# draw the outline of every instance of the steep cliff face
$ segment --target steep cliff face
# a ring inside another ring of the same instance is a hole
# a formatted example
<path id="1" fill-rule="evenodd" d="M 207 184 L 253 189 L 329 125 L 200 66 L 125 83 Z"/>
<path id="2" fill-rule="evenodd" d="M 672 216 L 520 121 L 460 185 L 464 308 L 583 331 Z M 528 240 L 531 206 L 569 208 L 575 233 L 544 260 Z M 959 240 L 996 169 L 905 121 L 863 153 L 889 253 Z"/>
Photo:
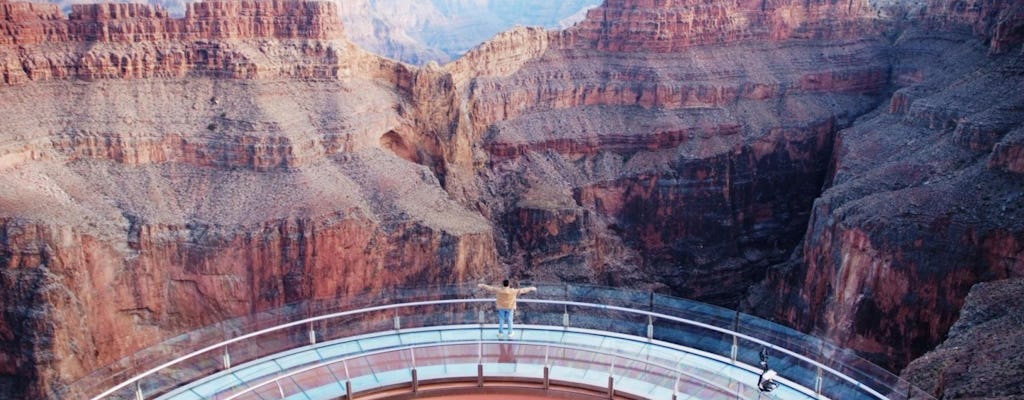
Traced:
<path id="1" fill-rule="evenodd" d="M 1024 351 L 1021 344 L 1024 340 L 1024 300 L 1020 295 L 1024 290 L 1024 279 L 1010 279 L 997 282 L 980 283 L 971 288 L 959 317 L 949 332 L 948 339 L 939 347 L 913 362 L 904 370 L 902 377 L 941 399 L 995 398 L 1014 399 L 1024 396 L 1024 389 L 1020 385 L 1020 377 L 1024 372 L 1024 358 L 1019 357 Z"/>
<path id="2" fill-rule="evenodd" d="M 259 1 L 251 2 L 208 2 L 190 6 L 184 18 L 171 18 L 160 8 L 141 5 L 76 5 L 68 19 L 48 5 L 0 2 L 4 75 L 0 108 L 5 109 L 0 159 L 0 398 L 42 398 L 100 367 L 168 337 L 218 321 L 312 298 L 349 298 L 351 294 L 415 284 L 459 282 L 494 275 L 498 269 L 489 221 L 448 197 L 431 170 L 401 158 L 398 153 L 417 155 L 420 144 L 395 141 L 414 134 L 409 111 L 413 72 L 396 63 L 364 53 L 344 39 L 332 4 Z"/>
<path id="3" fill-rule="evenodd" d="M 763 9 L 734 2 L 609 2 L 589 12 L 586 20 L 563 33 L 524 29 L 506 32 L 447 67 L 464 98 L 464 109 L 472 118 L 464 129 L 484 150 L 473 159 L 489 166 L 482 182 L 494 220 L 502 222 L 496 238 L 503 253 L 523 275 L 540 279 L 587 281 L 662 289 L 734 307 L 747 286 L 759 279 L 768 264 L 784 259 L 803 233 L 809 207 L 826 175 L 833 133 L 883 101 L 889 78 L 887 45 L 878 38 L 874 15 L 849 4 L 773 4 Z M 772 21 L 778 15 L 790 15 L 787 26 Z"/>
<path id="4" fill-rule="evenodd" d="M 1008 44 L 1019 47 L 1020 42 L 985 41 L 973 27 L 989 27 L 1005 23 L 1004 17 L 1020 5 L 999 3 L 973 13 L 931 14 L 905 29 L 895 43 L 894 83 L 897 88 L 890 102 L 838 135 L 829 187 L 816 202 L 798 259 L 768 277 L 772 294 L 788 293 L 777 309 L 781 318 L 862 352 L 877 362 L 897 370 L 943 340 L 974 283 L 1021 276 L 1024 198 L 1020 195 L 1024 177 L 1019 173 L 1019 130 L 1024 122 L 1020 49 L 1005 51 Z M 935 32 L 934 20 L 962 21 Z"/>
<path id="5" fill-rule="evenodd" d="M 189 4 L 184 18 L 171 18 L 162 8 L 141 4 L 102 4 L 74 5 L 67 19 L 52 5 L 25 3 L 0 3 L 0 43 L 5 49 L 0 55 L 0 69 L 4 85 L 54 79 L 164 78 L 203 75 L 239 79 L 286 77 L 306 79 L 337 79 L 352 76 L 370 76 L 394 74 L 397 65 L 376 60 L 345 40 L 335 6 L 327 2 L 257 1 L 207 2 Z"/>

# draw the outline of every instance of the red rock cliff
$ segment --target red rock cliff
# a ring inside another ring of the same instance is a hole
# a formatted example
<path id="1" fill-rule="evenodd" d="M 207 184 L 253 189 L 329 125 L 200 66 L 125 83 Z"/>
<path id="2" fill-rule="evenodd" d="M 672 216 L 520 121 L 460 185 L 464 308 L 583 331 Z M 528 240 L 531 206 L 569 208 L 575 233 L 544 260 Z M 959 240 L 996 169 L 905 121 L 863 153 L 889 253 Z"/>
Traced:
<path id="1" fill-rule="evenodd" d="M 0 9 L 5 18 L 0 20 L 0 66 L 4 85 L 38 80 L 173 77 L 201 74 L 237 78 L 284 76 L 324 79 L 336 79 L 350 75 L 354 69 L 370 68 L 390 75 L 397 66 L 362 62 L 369 57 L 345 40 L 335 5 L 327 2 L 266 1 L 212 1 L 189 4 L 184 18 L 171 18 L 161 7 L 142 4 L 75 4 L 67 20 L 57 10 L 56 5 L 16 3 L 4 3 Z"/>
<path id="2" fill-rule="evenodd" d="M 0 147 L 0 322 L 0 398 L 45 398 L 94 370 L 158 341 L 218 321 L 312 298 L 342 298 L 404 285 L 459 282 L 504 274 L 496 261 L 490 222 L 448 197 L 430 169 L 394 156 L 397 148 L 415 153 L 420 144 L 395 141 L 416 131 L 408 96 L 414 76 L 405 66 L 367 54 L 347 42 L 330 3 L 255 1 L 193 4 L 182 19 L 169 18 L 162 9 L 143 5 L 78 5 L 67 19 L 51 5 L 0 2 L 3 41 L 0 46 L 4 80 L 0 105 L 5 112 Z"/>
<path id="3" fill-rule="evenodd" d="M 861 352 L 877 362 L 896 370 L 941 342 L 960 311 L 971 286 L 979 282 L 1019 277 L 1024 271 L 1022 252 L 1024 198 L 1020 194 L 1019 150 L 1022 71 L 1019 56 L 1001 46 L 1021 46 L 1018 38 L 996 43 L 994 30 L 971 30 L 964 27 L 990 27 L 1009 22 L 1003 17 L 1017 13 L 1020 5 L 1003 2 L 982 2 L 965 8 L 932 1 L 925 10 L 944 10 L 919 15 L 895 43 L 894 82 L 896 90 L 889 104 L 838 135 L 833 160 L 834 169 L 829 186 L 817 201 L 798 258 L 768 276 L 770 295 L 789 294 L 775 309 L 780 317 Z"/>

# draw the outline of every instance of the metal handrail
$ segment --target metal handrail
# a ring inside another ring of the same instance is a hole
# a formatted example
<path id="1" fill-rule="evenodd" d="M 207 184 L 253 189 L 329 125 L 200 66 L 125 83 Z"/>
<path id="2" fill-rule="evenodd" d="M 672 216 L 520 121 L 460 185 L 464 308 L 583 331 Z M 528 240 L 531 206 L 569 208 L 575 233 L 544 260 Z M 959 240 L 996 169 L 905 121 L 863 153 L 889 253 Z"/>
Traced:
<path id="1" fill-rule="evenodd" d="M 493 302 L 492 298 L 464 298 L 460 299 L 430 300 L 374 306 L 354 310 L 350 310 L 312 317 L 267 328 L 207 346 L 159 365 L 120 383 L 91 399 L 98 400 L 169 367 L 210 351 L 266 334 L 297 326 L 330 319 L 407 307 L 455 304 L 467 304 Z M 598 304 L 564 300 L 520 299 L 521 303 L 530 303 L 581 307 L 630 313 L 660 319 L 677 322 L 729 335 L 762 345 L 773 350 L 779 351 L 818 368 L 853 385 L 879 399 L 886 399 L 887 397 L 873 388 L 867 386 L 845 374 L 810 358 L 767 341 L 732 330 L 689 319 L 656 312 L 604 304 Z"/>
<path id="2" fill-rule="evenodd" d="M 377 306 L 329 314 L 305 319 L 275 326 L 210 345 L 160 365 L 121 383 L 92 398 L 92 400 L 99 400 L 119 390 L 161 370 L 207 352 L 254 337 L 296 326 L 324 320 L 359 314 L 405 307 L 411 307 L 428 305 L 453 304 L 494 301 L 490 299 L 451 299 L 449 300 L 436 300 L 405 303 Z"/>
<path id="3" fill-rule="evenodd" d="M 283 375 L 278 375 L 253 386 L 249 387 L 242 391 L 231 395 L 223 400 L 233 400 L 245 394 L 250 393 L 266 385 L 313 370 L 349 361 L 381 354 L 432 347 L 484 344 L 511 344 L 504 341 L 485 340 L 487 341 L 462 341 L 443 343 L 433 343 L 412 345 L 376 350 L 369 352 L 352 355 L 337 359 L 322 362 L 293 371 Z M 651 366 L 662 368 L 678 375 L 686 376 L 698 380 L 723 391 L 731 391 L 732 389 L 710 381 L 680 369 L 622 354 L 585 347 L 542 342 L 516 341 L 515 345 L 527 345 L 551 347 L 562 349 L 581 351 L 625 359 Z M 754 385 L 740 383 L 740 384 L 754 389 Z"/>
<path id="4" fill-rule="evenodd" d="M 698 327 L 715 331 L 760 344 L 772 350 L 777 350 L 811 364 L 847 381 L 868 392 L 880 399 L 887 399 L 887 397 L 875 390 L 862 384 L 858 381 L 821 363 L 789 350 L 775 345 L 769 342 L 735 331 L 683 318 L 676 317 L 664 314 L 616 306 L 568 301 L 533 299 L 520 299 L 521 302 L 546 304 L 569 305 L 584 307 L 591 307 L 638 314 L 679 322 Z"/>

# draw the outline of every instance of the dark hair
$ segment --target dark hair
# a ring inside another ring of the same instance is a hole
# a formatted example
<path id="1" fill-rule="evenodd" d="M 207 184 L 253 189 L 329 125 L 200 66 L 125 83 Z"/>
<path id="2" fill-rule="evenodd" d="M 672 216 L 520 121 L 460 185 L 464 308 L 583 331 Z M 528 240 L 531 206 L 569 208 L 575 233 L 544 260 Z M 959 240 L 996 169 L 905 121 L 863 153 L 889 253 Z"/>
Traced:
<path id="1" fill-rule="evenodd" d="M 502 283 L 504 287 L 508 287 L 510 283 L 508 282 L 510 281 L 506 279 L 502 281 Z"/>

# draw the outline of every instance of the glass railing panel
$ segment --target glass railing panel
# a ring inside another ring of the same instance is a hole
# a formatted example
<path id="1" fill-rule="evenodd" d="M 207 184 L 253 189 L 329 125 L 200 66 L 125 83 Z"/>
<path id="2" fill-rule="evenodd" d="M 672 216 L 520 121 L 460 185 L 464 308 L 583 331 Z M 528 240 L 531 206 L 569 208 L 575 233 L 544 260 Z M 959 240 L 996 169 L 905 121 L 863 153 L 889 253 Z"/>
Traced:
<path id="1" fill-rule="evenodd" d="M 324 342 L 361 335 L 372 332 L 378 332 L 392 330 L 394 326 L 393 316 L 386 312 L 373 312 L 370 313 L 346 316 L 320 321 L 313 323 L 318 342 Z"/>
<path id="2" fill-rule="evenodd" d="M 661 387 L 671 390 L 677 378 L 677 374 L 673 373 L 670 369 L 650 363 L 627 358 L 620 358 L 615 361 L 615 367 L 613 371 L 613 376 L 617 381 L 628 382 L 632 382 L 632 389 L 633 393 L 644 394 L 648 394 L 652 393 L 654 387 Z M 621 384 L 617 384 L 616 387 L 621 387 Z"/>
<path id="3" fill-rule="evenodd" d="M 648 292 L 642 292 L 626 290 L 617 290 L 613 288 L 573 284 L 566 286 L 567 300 L 579 302 L 590 303 L 644 310 L 649 310 L 652 303 L 652 295 Z"/>
<path id="4" fill-rule="evenodd" d="M 690 300 L 658 294 L 654 295 L 653 311 L 660 313 L 693 320 L 699 322 L 719 327 L 730 329 L 733 327 L 736 317 L 735 311 L 730 310 L 708 304 L 697 302 Z"/>
<path id="5" fill-rule="evenodd" d="M 538 304 L 524 303 L 520 302 L 514 316 L 514 322 L 517 324 L 545 325 L 552 326 L 563 326 L 563 317 L 564 311 L 562 306 L 558 306 L 545 304 Z M 496 312 L 491 304 L 491 308 L 484 310 L 485 323 L 490 324 L 496 324 L 498 321 Z M 572 319 L 570 314 L 570 326 Z"/>
<path id="6" fill-rule="evenodd" d="M 283 392 L 283 388 L 279 389 L 276 383 L 271 383 L 269 384 L 260 386 L 242 394 L 235 398 L 235 400 L 256 400 L 279 399 L 283 397 L 281 394 Z"/>
<path id="7" fill-rule="evenodd" d="M 525 295 L 523 299 L 549 299 L 598 304 L 598 307 L 521 302 L 516 317 L 517 324 L 563 326 L 565 310 L 569 315 L 569 326 L 646 337 L 648 317 L 641 313 L 610 310 L 603 306 L 624 307 L 666 314 L 740 332 L 823 363 L 875 390 L 901 398 L 923 395 L 890 373 L 824 341 L 766 321 L 714 306 L 657 294 L 584 285 L 541 285 L 538 292 Z M 103 368 L 69 388 L 61 389 L 58 393 L 88 392 L 95 393 L 131 377 L 122 371 L 141 372 L 196 349 L 258 330 L 309 317 L 374 305 L 412 301 L 478 298 L 489 296 L 470 284 L 449 286 L 401 288 L 358 296 L 345 300 L 311 301 L 234 319 L 175 338 Z M 402 330 L 432 326 L 478 324 L 483 310 L 483 322 L 489 325 L 497 324 L 493 302 L 489 301 L 404 307 L 308 323 L 227 346 L 232 365 L 316 343 L 374 332 L 394 331 L 396 314 Z M 667 318 L 654 318 L 654 338 L 683 345 L 720 358 L 732 357 L 733 335 L 690 325 Z M 141 380 L 141 386 L 146 396 L 166 392 L 179 384 L 224 369 L 222 350 L 216 350 Z M 818 367 L 782 352 L 771 352 L 770 366 L 788 378 L 808 387 L 815 387 Z M 279 360 L 287 367 L 296 368 L 306 364 L 305 359 L 316 360 L 350 354 L 349 349 L 327 347 L 310 354 L 297 353 Z M 739 361 L 756 366 L 761 343 L 739 339 L 736 357 Z M 422 336 L 406 336 L 394 343 L 373 342 L 371 348 L 383 348 L 411 343 L 427 343 L 435 338 Z M 825 379 L 841 394 L 850 390 L 841 380 Z M 131 385 L 118 393 L 119 397 L 134 398 L 135 386 Z M 480 333 L 471 333 L 465 340 L 476 340 Z M 526 353 L 515 356 L 517 360 L 535 356 Z M 564 368 L 574 368 L 566 358 Z"/>
<path id="8" fill-rule="evenodd" d="M 150 375 L 139 381 L 144 397 L 148 398 L 166 393 L 184 383 L 198 380 L 217 372 L 225 370 L 224 355 L 222 351 L 210 351 L 190 358 Z"/>
<path id="9" fill-rule="evenodd" d="M 571 327 L 605 331 L 643 337 L 646 335 L 647 319 L 643 316 L 635 314 L 628 314 L 619 312 L 599 310 L 592 313 L 587 313 L 588 310 L 571 309 L 569 318 Z"/>
<path id="10" fill-rule="evenodd" d="M 814 388 L 817 380 L 818 372 L 817 367 L 810 363 L 782 352 L 767 350 L 766 359 L 768 368 L 776 371 L 781 377 L 807 388 Z M 749 365 L 759 369 L 762 368 L 761 363 L 762 352 L 766 348 L 761 344 L 740 338 L 738 339 L 737 362 Z M 757 385 L 756 375 L 748 384 Z"/>
<path id="11" fill-rule="evenodd" d="M 680 345 L 724 357 L 730 357 L 734 336 L 673 320 L 661 319 L 655 321 L 653 332 L 655 339 Z"/>
<path id="12" fill-rule="evenodd" d="M 230 357 L 231 365 L 237 365 L 307 345 L 310 343 L 307 329 L 301 325 L 271 332 L 224 346 L 225 350 Z"/>

